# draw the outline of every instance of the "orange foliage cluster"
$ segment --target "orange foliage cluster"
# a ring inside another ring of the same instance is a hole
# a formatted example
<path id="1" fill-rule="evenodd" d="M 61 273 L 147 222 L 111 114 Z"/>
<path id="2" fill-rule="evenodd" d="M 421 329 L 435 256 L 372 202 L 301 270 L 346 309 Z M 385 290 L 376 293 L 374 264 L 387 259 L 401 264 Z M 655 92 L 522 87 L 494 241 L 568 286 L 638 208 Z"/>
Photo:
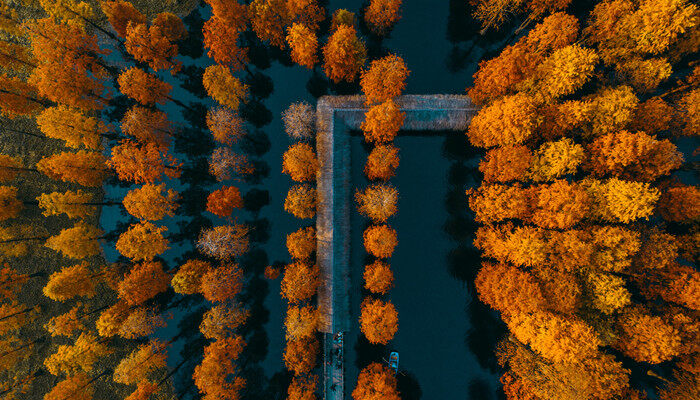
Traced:
<path id="1" fill-rule="evenodd" d="M 207 198 L 207 203 L 206 207 L 207 211 L 224 218 L 226 217 L 230 217 L 234 209 L 241 208 L 243 207 L 243 199 L 239 189 L 233 186 L 225 186 L 212 192 L 211 192 Z"/>
<path id="2" fill-rule="evenodd" d="M 507 399 L 642 399 L 646 395 L 630 383 L 630 370 L 622 367 L 618 354 L 643 365 L 665 363 L 674 374 L 666 376 L 659 391 L 663 400 L 697 398 L 698 369 L 690 361 L 700 354 L 697 313 L 700 278 L 696 266 L 698 242 L 696 224 L 700 214 L 700 197 L 697 187 L 680 183 L 676 172 L 683 168 L 685 156 L 675 140 L 693 130 L 698 108 L 692 104 L 697 85 L 695 71 L 669 91 L 659 84 L 672 77 L 672 70 L 684 55 L 697 51 L 695 34 L 680 33 L 699 28 L 698 6 L 685 1 L 662 3 L 612 0 L 597 3 L 586 22 L 561 12 L 547 13 L 565 8 L 569 1 L 525 2 L 478 2 L 476 14 L 486 28 L 500 24 L 507 14 L 528 8 L 530 15 L 521 28 L 543 16 L 542 21 L 493 59 L 481 62 L 468 95 L 482 109 L 474 116 L 466 134 L 471 144 L 488 150 L 478 166 L 484 177 L 482 186 L 467 191 L 469 205 L 479 223 L 474 243 L 485 259 L 474 283 L 480 300 L 500 313 L 511 334 L 498 346 L 498 360 L 506 370 L 501 379 Z M 614 70 L 615 79 L 607 79 L 603 70 Z"/>

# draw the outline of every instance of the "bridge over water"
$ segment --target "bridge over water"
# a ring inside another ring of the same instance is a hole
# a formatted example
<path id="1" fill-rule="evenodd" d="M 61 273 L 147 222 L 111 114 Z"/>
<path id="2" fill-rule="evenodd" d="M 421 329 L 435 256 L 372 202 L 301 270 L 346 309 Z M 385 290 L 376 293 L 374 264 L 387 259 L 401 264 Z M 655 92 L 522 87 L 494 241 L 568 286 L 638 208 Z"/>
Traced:
<path id="1" fill-rule="evenodd" d="M 319 330 L 323 333 L 323 391 L 325 400 L 341 400 L 351 388 L 344 380 L 345 350 L 345 334 L 356 321 L 351 321 L 349 286 L 351 270 L 350 259 L 350 226 L 349 221 L 352 204 L 350 131 L 359 130 L 366 110 L 363 96 L 325 96 L 319 99 L 317 106 L 317 150 L 320 166 L 317 176 L 317 190 L 318 196 L 316 225 L 317 237 L 317 260 L 320 270 L 322 282 L 318 292 L 318 301 L 320 320 Z M 429 130 L 466 130 L 471 118 L 478 110 L 467 96 L 449 95 L 405 95 L 394 99 L 406 116 L 402 130 L 424 131 Z"/>

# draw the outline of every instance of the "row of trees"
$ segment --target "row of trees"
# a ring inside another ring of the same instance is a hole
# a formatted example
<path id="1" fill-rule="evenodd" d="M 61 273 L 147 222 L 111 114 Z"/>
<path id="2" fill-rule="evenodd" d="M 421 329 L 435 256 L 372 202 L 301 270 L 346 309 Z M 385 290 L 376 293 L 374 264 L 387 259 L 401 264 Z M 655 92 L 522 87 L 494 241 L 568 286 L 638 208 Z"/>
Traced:
<path id="1" fill-rule="evenodd" d="M 284 355 L 285 366 L 294 376 L 288 390 L 288 399 L 293 400 L 315 399 L 319 376 L 313 373 L 321 350 L 321 344 L 317 336 L 318 312 L 314 301 L 318 288 L 321 283 L 319 267 L 316 263 L 316 231 L 314 226 L 305 226 L 286 236 L 286 245 L 293 262 L 286 265 L 281 283 L 281 295 L 289 302 L 285 321 L 286 331 L 286 345 Z M 285 210 L 300 219 L 313 218 L 316 212 L 316 191 L 314 185 L 319 164 L 314 147 L 316 114 L 312 106 L 303 101 L 289 106 L 282 116 L 286 132 L 293 142 L 283 156 L 282 172 L 290 176 L 292 181 L 300 183 L 290 188 L 285 204 Z"/>
<path id="2" fill-rule="evenodd" d="M 373 294 L 365 297 L 361 305 L 359 322 L 361 330 L 369 342 L 375 344 L 387 344 L 398 331 L 398 312 L 390 301 L 383 298 L 393 286 L 394 276 L 387 259 L 391 257 L 398 241 L 396 231 L 386 223 L 397 211 L 398 191 L 387 182 L 395 173 L 398 163 L 398 149 L 391 143 L 403 124 L 405 114 L 401 112 L 394 99 L 404 90 L 409 72 L 403 60 L 392 54 L 372 62 L 369 68 L 362 72 L 360 83 L 368 110 L 362 125 L 365 141 L 373 145 L 365 166 L 365 176 L 374 183 L 362 190 L 356 190 L 355 197 L 359 212 L 374 223 L 365 230 L 363 236 L 365 249 L 375 260 L 364 268 L 364 288 Z M 359 400 L 375 398 L 399 399 L 395 378 L 392 372 L 381 364 L 373 363 L 364 367 L 360 373 L 356 387 L 352 394 L 354 399 Z"/>
<path id="3" fill-rule="evenodd" d="M 481 62 L 468 95 L 482 107 L 466 132 L 472 145 L 487 151 L 479 166 L 484 178 L 480 188 L 466 192 L 480 226 L 474 244 L 485 257 L 475 282 L 479 298 L 500 313 L 511 334 L 498 347 L 497 358 L 505 370 L 501 380 L 508 399 L 642 399 L 649 385 L 632 379 L 631 367 L 646 370 L 661 400 L 698 398 L 698 366 L 700 354 L 698 327 L 700 275 L 697 271 L 697 224 L 700 217 L 700 189 L 683 181 L 678 170 L 694 170 L 677 146 L 679 136 L 697 136 L 697 101 L 699 68 L 690 63 L 690 55 L 697 52 L 700 12 L 697 6 L 681 0 L 672 2 L 608 0 L 596 4 L 582 30 L 576 17 L 559 12 L 548 16 L 495 58 Z M 526 22 L 535 19 L 546 2 L 479 2 L 486 28 L 514 9 L 526 8 L 532 13 Z M 549 3 L 544 9 L 561 9 L 570 2 Z"/>

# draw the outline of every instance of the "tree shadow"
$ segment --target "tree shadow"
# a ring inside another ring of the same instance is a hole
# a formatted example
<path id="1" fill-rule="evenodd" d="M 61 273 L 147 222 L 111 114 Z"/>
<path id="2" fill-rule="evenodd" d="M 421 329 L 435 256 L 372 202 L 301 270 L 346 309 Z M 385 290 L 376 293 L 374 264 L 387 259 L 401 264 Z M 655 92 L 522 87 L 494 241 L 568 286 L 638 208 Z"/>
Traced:
<path id="1" fill-rule="evenodd" d="M 188 65 L 183 67 L 182 72 L 176 76 L 181 77 L 181 87 L 198 98 L 203 99 L 207 98 L 208 96 L 202 80 L 204 72 L 204 68 L 196 65 Z"/>
<path id="2" fill-rule="evenodd" d="M 359 369 L 361 369 L 369 364 L 374 362 L 383 363 L 383 358 L 387 354 L 386 346 L 378 344 L 373 344 L 368 341 L 364 335 L 360 333 L 357 337 L 354 350 L 356 355 L 355 362 L 355 366 Z"/>
<path id="3" fill-rule="evenodd" d="M 272 80 L 269 76 L 258 71 L 249 71 L 249 72 L 244 79 L 244 83 L 248 85 L 250 94 L 256 99 L 264 99 L 269 97 L 273 93 L 274 89 L 274 84 Z"/>
<path id="4" fill-rule="evenodd" d="M 400 370 L 397 376 L 397 387 L 400 394 L 400 398 L 403 400 L 420 400 L 422 397 L 422 391 L 418 382 L 414 374 L 408 371 Z"/>
<path id="5" fill-rule="evenodd" d="M 270 196 L 269 191 L 254 188 L 246 192 L 243 196 L 244 202 L 244 209 L 253 213 L 257 213 L 265 206 L 270 205 Z"/>
<path id="6" fill-rule="evenodd" d="M 273 118 L 271 111 L 260 101 L 256 99 L 252 99 L 241 105 L 239 109 L 240 114 L 244 119 L 252 124 L 256 127 L 259 128 L 272 122 Z"/>
<path id="7" fill-rule="evenodd" d="M 308 81 L 306 85 L 307 90 L 313 97 L 318 98 L 327 94 L 329 90 L 329 83 L 324 74 L 320 72 L 318 68 L 314 68 L 311 76 Z"/>
<path id="8" fill-rule="evenodd" d="M 271 144 L 270 140 L 268 136 L 264 131 L 260 130 L 256 130 L 244 136 L 241 140 L 240 144 L 240 148 L 247 154 L 255 156 L 261 156 L 268 152 L 271 148 Z"/>
<path id="9" fill-rule="evenodd" d="M 178 43 L 179 49 L 179 53 L 195 60 L 203 56 L 203 30 L 204 20 L 199 9 L 195 8 L 190 14 L 183 18 L 183 21 L 187 27 L 188 37 Z"/>

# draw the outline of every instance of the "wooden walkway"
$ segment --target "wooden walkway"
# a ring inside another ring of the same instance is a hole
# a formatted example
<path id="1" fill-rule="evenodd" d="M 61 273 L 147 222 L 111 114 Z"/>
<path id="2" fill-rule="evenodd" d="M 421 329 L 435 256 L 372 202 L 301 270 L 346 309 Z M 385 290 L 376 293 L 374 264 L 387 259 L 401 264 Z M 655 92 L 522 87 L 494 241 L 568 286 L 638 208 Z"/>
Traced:
<path id="1" fill-rule="evenodd" d="M 317 102 L 317 150 L 320 166 L 317 176 L 317 191 L 318 195 L 316 224 L 317 238 L 317 262 L 319 266 L 322 282 L 318 292 L 318 300 L 320 324 L 319 329 L 324 335 L 324 365 L 323 381 L 324 400 L 343 400 L 346 387 L 344 380 L 344 346 L 343 333 L 349 332 L 351 321 L 349 298 L 350 264 L 350 243 L 349 218 L 351 205 L 350 152 L 349 131 L 360 129 L 366 110 L 363 96 L 324 96 Z M 467 96 L 447 95 L 405 95 L 395 100 L 406 116 L 402 130 L 466 130 L 471 118 L 478 110 Z"/>

